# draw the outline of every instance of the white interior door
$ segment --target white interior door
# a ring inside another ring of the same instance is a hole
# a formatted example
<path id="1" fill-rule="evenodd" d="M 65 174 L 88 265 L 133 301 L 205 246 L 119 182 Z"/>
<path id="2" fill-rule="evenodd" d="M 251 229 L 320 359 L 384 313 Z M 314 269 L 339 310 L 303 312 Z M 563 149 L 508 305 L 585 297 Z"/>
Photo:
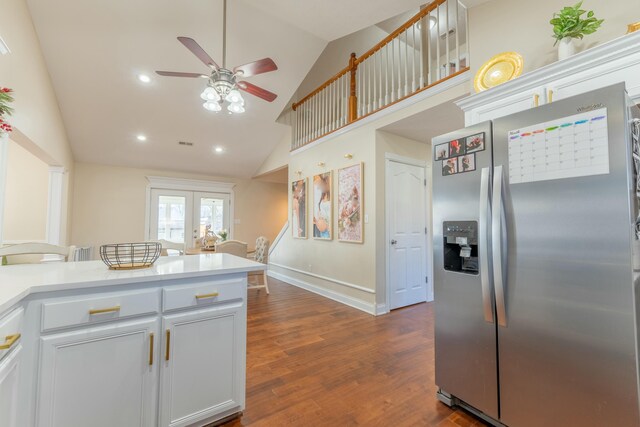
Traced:
<path id="1" fill-rule="evenodd" d="M 426 301 L 427 293 L 426 200 L 425 167 L 388 160 L 387 165 L 387 212 L 389 236 L 389 270 L 388 274 L 389 300 L 389 308 L 394 309 Z"/>
<path id="2" fill-rule="evenodd" d="M 177 190 L 151 189 L 151 196 L 149 226 L 149 240 L 156 240 L 162 239 L 180 243 L 185 243 L 187 247 L 194 247 L 196 239 L 203 236 L 207 225 L 211 223 L 213 231 L 217 233 L 222 229 L 230 230 L 230 195 L 225 193 L 198 192 Z"/>

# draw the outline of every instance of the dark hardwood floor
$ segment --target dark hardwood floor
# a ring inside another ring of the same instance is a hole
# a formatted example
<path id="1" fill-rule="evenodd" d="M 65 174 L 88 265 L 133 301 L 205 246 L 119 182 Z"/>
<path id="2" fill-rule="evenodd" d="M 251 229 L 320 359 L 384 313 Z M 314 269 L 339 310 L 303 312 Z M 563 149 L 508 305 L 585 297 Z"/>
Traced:
<path id="1" fill-rule="evenodd" d="M 436 400 L 434 378 L 433 305 L 421 304 L 399 310 L 377 318 L 341 304 L 270 278 L 271 295 L 249 290 L 248 315 L 247 398 L 245 416 L 227 423 L 224 427 L 262 426 L 484 426 L 482 422 L 461 411 L 453 411 Z"/>

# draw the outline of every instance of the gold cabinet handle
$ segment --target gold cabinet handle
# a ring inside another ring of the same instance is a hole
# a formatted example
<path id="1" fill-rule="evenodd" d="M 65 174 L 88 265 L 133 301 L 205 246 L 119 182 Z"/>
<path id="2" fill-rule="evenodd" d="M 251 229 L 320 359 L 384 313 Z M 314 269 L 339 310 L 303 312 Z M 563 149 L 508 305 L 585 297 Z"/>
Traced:
<path id="1" fill-rule="evenodd" d="M 553 102 L 553 99 L 554 91 L 550 89 L 548 91 L 548 101 L 549 103 Z"/>
<path id="2" fill-rule="evenodd" d="M 149 365 L 152 366 L 154 361 L 154 333 L 150 333 L 149 337 L 150 339 L 149 359 Z"/>
<path id="3" fill-rule="evenodd" d="M 534 94 L 534 106 L 537 107 L 539 106 L 540 95 L 538 94 Z"/>
<path id="4" fill-rule="evenodd" d="M 165 360 L 168 361 L 169 361 L 170 357 L 170 344 L 171 334 L 169 329 L 167 329 L 166 332 L 166 345 Z"/>
<path id="5" fill-rule="evenodd" d="M 5 343 L 1 345 L 0 346 L 0 350 L 7 350 L 9 349 L 20 339 L 21 335 L 19 332 L 18 334 L 10 335 L 6 336 Z"/>
<path id="6" fill-rule="evenodd" d="M 94 315 L 108 313 L 118 312 L 121 310 L 121 306 L 117 304 L 117 306 L 101 309 L 93 309 L 89 311 L 89 315 Z"/>
<path id="7" fill-rule="evenodd" d="M 214 298 L 219 296 L 219 293 L 217 292 L 212 292 L 214 293 L 200 295 L 196 295 L 196 297 L 195 297 L 197 300 L 208 299 Z"/>

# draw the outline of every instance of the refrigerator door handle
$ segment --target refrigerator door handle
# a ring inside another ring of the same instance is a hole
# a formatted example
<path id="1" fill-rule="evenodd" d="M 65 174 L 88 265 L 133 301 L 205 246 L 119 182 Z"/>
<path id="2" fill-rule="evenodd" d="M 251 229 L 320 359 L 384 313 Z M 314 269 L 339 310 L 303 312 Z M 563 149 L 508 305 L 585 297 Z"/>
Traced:
<path id="1" fill-rule="evenodd" d="M 496 301 L 496 308 L 498 325 L 506 328 L 507 324 L 505 301 L 505 289 L 503 273 L 502 241 L 503 243 L 502 229 L 503 225 L 502 221 L 504 213 L 503 198 L 503 165 L 494 167 L 493 189 L 492 198 L 492 215 L 491 227 L 492 237 L 491 241 L 492 249 L 493 273 Z"/>
<path id="2" fill-rule="evenodd" d="M 482 295 L 484 316 L 485 321 L 489 323 L 494 323 L 494 314 L 492 300 L 492 291 L 489 276 L 489 255 L 488 246 L 489 210 L 489 195 L 490 173 L 490 168 L 482 168 L 481 175 L 480 189 L 479 224 L 479 240 L 480 274 Z"/>

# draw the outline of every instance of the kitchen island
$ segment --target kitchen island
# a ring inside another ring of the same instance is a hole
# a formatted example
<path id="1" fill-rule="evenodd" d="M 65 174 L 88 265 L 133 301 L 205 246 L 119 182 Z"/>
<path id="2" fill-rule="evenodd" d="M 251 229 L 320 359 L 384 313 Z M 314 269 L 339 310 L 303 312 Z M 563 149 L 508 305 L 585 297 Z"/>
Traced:
<path id="1" fill-rule="evenodd" d="M 210 254 L 197 256 L 162 257 L 149 269 L 110 271 L 101 261 L 5 266 L 0 269 L 0 424 L 9 427 L 36 426 L 40 427 L 185 426 L 203 426 L 242 412 L 245 403 L 246 315 L 247 272 L 265 270 L 265 265 L 226 254 Z"/>

